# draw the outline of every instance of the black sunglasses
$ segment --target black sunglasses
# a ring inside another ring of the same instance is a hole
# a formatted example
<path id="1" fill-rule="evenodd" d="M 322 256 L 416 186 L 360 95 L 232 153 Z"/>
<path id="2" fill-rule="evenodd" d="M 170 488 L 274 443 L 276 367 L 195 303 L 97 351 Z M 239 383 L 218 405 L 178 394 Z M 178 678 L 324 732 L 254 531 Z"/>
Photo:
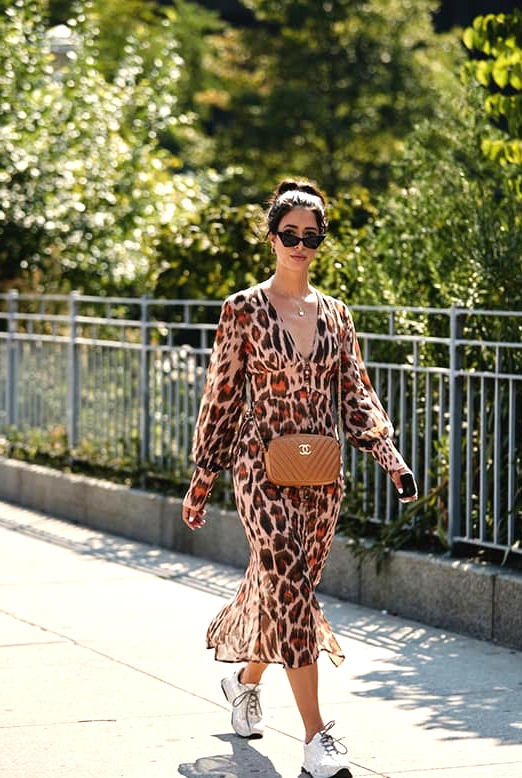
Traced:
<path id="1" fill-rule="evenodd" d="M 279 231 L 276 233 L 285 247 L 295 247 L 302 241 L 303 246 L 309 249 L 317 249 L 321 243 L 322 243 L 326 236 L 325 234 L 309 234 L 302 237 L 288 231 Z"/>

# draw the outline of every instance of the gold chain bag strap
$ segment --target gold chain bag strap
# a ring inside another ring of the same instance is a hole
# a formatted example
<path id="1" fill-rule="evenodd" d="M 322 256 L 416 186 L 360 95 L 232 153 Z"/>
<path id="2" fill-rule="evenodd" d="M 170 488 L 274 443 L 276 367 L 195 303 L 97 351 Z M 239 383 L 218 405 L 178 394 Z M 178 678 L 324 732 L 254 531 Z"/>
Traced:
<path id="1" fill-rule="evenodd" d="M 337 480 L 341 472 L 342 460 L 341 444 L 339 434 L 341 427 L 341 341 L 339 328 L 339 357 L 337 391 L 337 437 L 314 434 L 292 434 L 275 437 L 266 446 L 262 438 L 253 414 L 254 421 L 264 454 L 266 472 L 269 480 L 276 485 L 298 487 L 330 484 Z"/>

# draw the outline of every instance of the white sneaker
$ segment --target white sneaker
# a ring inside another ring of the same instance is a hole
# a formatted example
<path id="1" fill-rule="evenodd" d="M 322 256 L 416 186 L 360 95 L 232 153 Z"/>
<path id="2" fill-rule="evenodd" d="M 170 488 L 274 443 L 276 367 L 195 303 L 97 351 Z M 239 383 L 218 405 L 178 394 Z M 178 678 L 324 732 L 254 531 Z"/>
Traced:
<path id="1" fill-rule="evenodd" d="M 238 677 L 241 670 L 237 670 L 231 677 L 222 679 L 221 687 L 226 698 L 232 706 L 231 724 L 234 730 L 239 736 L 247 738 L 261 738 L 264 733 L 264 724 L 260 702 L 260 688 L 258 684 L 244 684 L 240 682 Z"/>
<path id="2" fill-rule="evenodd" d="M 334 726 L 335 722 L 331 720 L 321 731 L 316 734 L 308 744 L 304 743 L 304 761 L 302 770 L 314 778 L 352 778 L 347 756 L 347 748 L 338 740 L 334 740 L 328 731 Z"/>

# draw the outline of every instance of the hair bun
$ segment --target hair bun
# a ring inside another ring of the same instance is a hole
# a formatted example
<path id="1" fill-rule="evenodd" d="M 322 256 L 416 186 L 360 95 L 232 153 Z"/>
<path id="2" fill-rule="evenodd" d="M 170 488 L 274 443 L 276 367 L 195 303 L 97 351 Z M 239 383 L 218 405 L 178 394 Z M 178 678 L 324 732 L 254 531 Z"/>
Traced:
<path id="1" fill-rule="evenodd" d="M 275 233 L 282 216 L 294 207 L 306 208 L 314 212 L 316 217 L 319 233 L 326 233 L 327 228 L 326 207 L 326 199 L 322 192 L 315 183 L 309 180 L 296 180 L 288 178 L 282 180 L 276 188 L 269 200 L 269 207 L 267 215 L 267 224 L 269 232 Z"/>
<path id="2" fill-rule="evenodd" d="M 325 196 L 314 182 L 307 180 L 284 179 L 284 180 L 280 182 L 273 194 L 271 201 L 272 203 L 282 195 L 290 191 L 298 191 L 306 193 L 319 198 L 324 205 L 326 201 Z"/>

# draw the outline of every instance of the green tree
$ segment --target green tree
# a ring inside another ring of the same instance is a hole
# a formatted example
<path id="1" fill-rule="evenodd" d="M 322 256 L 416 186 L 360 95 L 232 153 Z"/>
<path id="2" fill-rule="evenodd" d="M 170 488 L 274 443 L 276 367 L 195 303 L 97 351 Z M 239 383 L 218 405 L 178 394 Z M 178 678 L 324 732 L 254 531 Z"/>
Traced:
<path id="1" fill-rule="evenodd" d="M 441 91 L 452 89 L 451 71 L 458 56 L 455 36 L 435 36 L 430 16 L 437 4 L 431 0 L 342 0 L 322 4 L 320 14 L 315 3 L 284 0 L 250 0 L 245 4 L 254 11 L 259 24 L 253 29 L 230 30 L 216 41 L 215 71 L 224 86 L 215 92 L 217 152 L 221 164 L 240 167 L 242 177 L 238 180 L 242 197 L 265 195 L 273 181 L 283 173 L 303 174 L 319 179 L 332 195 L 357 183 L 378 191 L 387 181 L 390 162 L 399 151 L 403 140 L 421 118 L 432 115 Z"/>
<path id="2" fill-rule="evenodd" d="M 503 165 L 512 166 L 522 169 L 522 11 L 516 8 L 512 14 L 504 14 L 480 16 L 475 19 L 472 26 L 465 30 L 463 37 L 464 43 L 471 53 L 471 57 L 464 70 L 464 76 L 469 84 L 478 84 L 485 90 L 484 109 L 492 124 L 491 130 L 485 134 L 482 143 L 482 150 L 487 156 Z M 519 194 L 522 198 L 522 172 L 516 176 L 516 186 Z"/>
<path id="3" fill-rule="evenodd" d="M 164 130 L 160 138 L 162 145 L 178 156 L 192 169 L 209 164 L 212 153 L 212 141 L 204 132 L 205 105 L 197 99 L 212 83 L 213 78 L 206 66 L 207 38 L 223 28 L 216 14 L 188 0 L 177 0 L 169 6 L 147 0 L 90 0 L 85 6 L 92 32 L 96 32 L 96 49 L 93 53 L 96 66 L 108 81 L 112 82 L 118 72 L 121 62 L 126 59 L 129 45 L 139 52 L 142 60 L 141 78 L 147 78 L 152 85 L 156 79 L 158 61 L 164 60 L 167 48 L 175 73 L 171 82 L 163 81 L 160 87 L 175 94 L 178 121 Z M 48 24 L 66 23 L 75 16 L 76 0 L 46 0 Z"/>
<path id="4" fill-rule="evenodd" d="M 486 58 L 473 57 L 463 68 L 459 100 L 443 98 L 438 104 L 435 117 L 420 124 L 406 142 L 403 153 L 394 166 L 392 182 L 377 204 L 377 216 L 371 220 L 365 233 L 358 236 L 358 246 L 365 266 L 387 276 L 382 289 L 385 302 L 443 307 L 453 304 L 465 307 L 520 310 L 520 278 L 522 274 L 522 223 L 520 175 L 521 109 L 518 69 L 522 14 L 516 13 L 511 17 L 480 17 L 464 35 L 465 44 L 477 54 L 480 49 Z M 484 100 L 484 86 L 488 90 Z"/>
<path id="5" fill-rule="evenodd" d="M 395 166 L 393 183 L 378 203 L 378 213 L 360 242 L 361 261 L 371 272 L 377 267 L 388 276 L 383 288 L 383 301 L 393 304 L 445 307 L 453 304 L 466 307 L 520 310 L 520 278 L 522 274 L 522 238 L 520 201 L 512 185 L 512 171 L 483 155 L 481 151 L 485 122 L 473 91 L 437 122 L 423 122 L 410 139 L 400 161 Z"/>
<path id="6" fill-rule="evenodd" d="M 203 207 L 180 216 L 175 224 L 164 224 L 159 249 L 161 259 L 155 293 L 159 297 L 190 299 L 205 299 L 221 300 L 233 291 L 253 284 L 270 274 L 273 268 L 261 228 L 262 214 L 260 207 L 254 204 L 232 205 L 228 197 L 216 193 L 214 198 Z"/>
<path id="7" fill-rule="evenodd" d="M 179 123 L 191 124 L 187 116 L 178 116 L 175 89 L 182 63 L 172 40 L 155 59 L 154 70 L 147 70 L 139 47 L 130 41 L 110 83 L 96 67 L 96 42 L 90 20 L 80 12 L 71 23 L 75 45 L 64 60 L 56 62 L 38 2 L 18 2 L 8 9 L 0 24 L 3 45 L 0 52 L 0 269 L 3 285 L 15 283 L 47 291 L 75 288 L 96 293 L 140 293 L 153 288 L 157 272 L 158 248 L 162 226 L 168 219 L 174 225 L 182 210 L 205 201 L 205 178 L 179 173 L 182 163 L 160 148 L 157 136 Z"/>

